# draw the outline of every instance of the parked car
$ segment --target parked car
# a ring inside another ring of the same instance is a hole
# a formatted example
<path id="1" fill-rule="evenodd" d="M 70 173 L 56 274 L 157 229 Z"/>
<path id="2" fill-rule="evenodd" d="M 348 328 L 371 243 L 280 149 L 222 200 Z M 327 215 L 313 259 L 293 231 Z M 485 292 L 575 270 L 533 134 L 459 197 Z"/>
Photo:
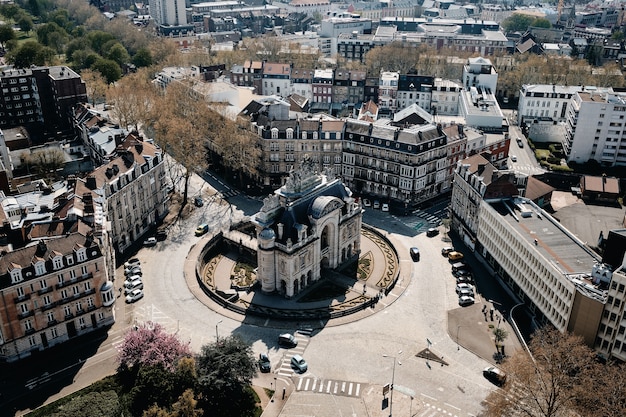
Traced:
<path id="1" fill-rule="evenodd" d="M 460 277 L 456 277 L 456 282 L 457 284 L 461 283 L 465 283 L 472 284 L 473 282 L 473 280 L 471 276 L 458 276 Z"/>
<path id="2" fill-rule="evenodd" d="M 167 236 L 167 230 L 163 229 L 162 230 L 158 230 L 155 237 L 158 241 L 162 241 L 166 240 Z"/>
<path id="3" fill-rule="evenodd" d="M 452 247 L 443 247 L 441 251 L 442 256 L 448 257 L 448 255 L 449 253 L 454 251 L 454 248 Z"/>
<path id="4" fill-rule="evenodd" d="M 375 209 L 379 209 L 380 207 L 380 202 L 378 200 L 374 200 L 373 207 Z"/>
<path id="5" fill-rule="evenodd" d="M 455 277 L 460 277 L 467 276 L 471 277 L 472 275 L 471 271 L 470 271 L 466 269 L 457 269 L 453 271 L 453 275 L 455 275 Z"/>
<path id="6" fill-rule="evenodd" d="M 204 204 L 202 197 L 198 196 L 194 197 L 194 205 L 197 207 L 202 207 Z"/>
<path id="7" fill-rule="evenodd" d="M 510 158 L 512 162 L 517 162 L 517 156 L 515 155 L 510 155 Z"/>
<path id="8" fill-rule="evenodd" d="M 387 203 L 383 203 L 381 209 L 384 212 L 389 212 L 389 205 Z"/>
<path id="9" fill-rule="evenodd" d="M 439 230 L 436 228 L 429 228 L 426 233 L 427 237 L 433 237 L 439 234 Z"/>
<path id="10" fill-rule="evenodd" d="M 523 148 L 523 142 L 521 138 L 519 137 L 517 137 L 516 140 L 517 143 L 520 148 Z"/>
<path id="11" fill-rule="evenodd" d="M 124 267 L 127 268 L 135 267 L 140 265 L 140 260 L 137 258 L 132 258 L 125 262 Z"/>
<path id="12" fill-rule="evenodd" d="M 308 369 L 308 365 L 307 363 L 302 356 L 301 356 L 297 354 L 291 358 L 291 364 L 293 368 L 294 366 L 299 373 L 303 373 L 307 371 Z"/>
<path id="13" fill-rule="evenodd" d="M 411 247 L 410 250 L 410 255 L 412 259 L 414 262 L 418 262 L 420 259 L 420 252 L 418 248 L 416 247 Z"/>
<path id="14" fill-rule="evenodd" d="M 363 198 L 363 206 L 366 207 L 371 207 L 371 201 L 369 199 L 365 198 L 364 200 Z"/>
<path id="15" fill-rule="evenodd" d="M 466 306 L 474 304 L 475 301 L 473 297 L 467 296 L 460 296 L 458 302 L 460 306 Z"/>
<path id="16" fill-rule="evenodd" d="M 269 357 L 264 353 L 260 353 L 258 362 L 259 368 L 262 373 L 267 373 L 271 371 L 271 365 Z"/>
<path id="17" fill-rule="evenodd" d="M 454 261 L 460 260 L 463 259 L 464 255 L 460 252 L 457 251 L 453 251 L 448 254 L 448 256 L 449 260 Z"/>
<path id="18" fill-rule="evenodd" d="M 128 294 L 137 289 L 142 290 L 143 290 L 144 286 L 142 281 L 140 280 L 135 280 L 130 282 L 128 286 L 126 286 L 124 290 L 125 294 Z"/>
<path id="19" fill-rule="evenodd" d="M 124 281 L 124 287 L 127 288 L 132 287 L 133 283 L 142 281 L 140 276 L 135 275 L 128 278 Z"/>
<path id="20" fill-rule="evenodd" d="M 488 367 L 483 370 L 483 376 L 490 381 L 496 385 L 501 386 L 506 383 L 507 376 L 505 372 L 498 368 L 491 366 L 493 367 Z"/>
<path id="21" fill-rule="evenodd" d="M 457 294 L 461 292 L 463 290 L 469 290 L 473 291 L 474 289 L 473 285 L 466 283 L 460 283 L 456 285 L 456 290 Z"/>
<path id="22" fill-rule="evenodd" d="M 197 236 L 201 236 L 208 232 L 208 225 L 206 224 L 202 224 L 198 226 L 195 232 L 196 237 Z"/>
<path id="23" fill-rule="evenodd" d="M 137 265 L 135 266 L 131 266 L 124 269 L 124 273 L 126 276 L 133 275 L 141 275 L 142 271 L 141 266 Z"/>
<path id="24" fill-rule="evenodd" d="M 289 333 L 283 333 L 285 334 L 280 334 L 278 338 L 278 342 L 279 346 L 284 347 L 292 348 L 297 346 L 298 342 L 294 335 Z"/>
<path id="25" fill-rule="evenodd" d="M 460 289 L 462 290 L 458 291 L 458 296 L 461 297 L 474 297 L 474 291 L 471 289 Z"/>
<path id="26" fill-rule="evenodd" d="M 143 291 L 140 289 L 135 289 L 128 294 L 125 299 L 127 304 L 128 303 L 132 303 L 142 298 L 143 298 Z"/>
<path id="27" fill-rule="evenodd" d="M 463 262 L 454 262 L 456 263 L 452 264 L 452 272 L 454 273 L 458 271 L 459 270 L 464 269 L 470 271 L 471 271 L 471 267 L 465 263 Z"/>
<path id="28" fill-rule="evenodd" d="M 149 237 L 148 239 L 144 240 L 143 245 L 147 247 L 155 246 L 157 244 L 157 240 L 156 237 Z"/>

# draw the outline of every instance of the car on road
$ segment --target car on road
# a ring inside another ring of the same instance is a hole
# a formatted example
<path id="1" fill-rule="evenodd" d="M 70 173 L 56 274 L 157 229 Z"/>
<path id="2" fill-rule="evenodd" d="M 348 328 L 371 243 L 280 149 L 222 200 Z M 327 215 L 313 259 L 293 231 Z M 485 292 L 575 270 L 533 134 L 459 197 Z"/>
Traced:
<path id="1" fill-rule="evenodd" d="M 517 137 L 516 140 L 517 143 L 520 148 L 523 148 L 524 147 L 522 139 L 519 137 Z"/>
<path id="2" fill-rule="evenodd" d="M 461 292 L 463 290 L 469 290 L 473 291 L 474 289 L 473 285 L 466 283 L 460 283 L 456 285 L 456 290 L 457 294 Z"/>
<path id="3" fill-rule="evenodd" d="M 128 294 L 137 289 L 142 290 L 143 290 L 144 286 L 142 281 L 139 279 L 140 280 L 135 280 L 130 282 L 128 286 L 127 287 L 126 285 L 124 290 L 125 294 Z"/>
<path id="4" fill-rule="evenodd" d="M 195 232 L 195 236 L 201 236 L 208 232 L 208 225 L 206 224 L 200 224 L 197 228 Z"/>
<path id="5" fill-rule="evenodd" d="M 294 335 L 290 333 L 282 333 L 284 334 L 280 334 L 278 338 L 278 342 L 279 346 L 284 347 L 292 348 L 297 346 L 298 342 Z"/>
<path id="6" fill-rule="evenodd" d="M 371 207 L 371 201 L 369 199 L 365 198 L 364 200 L 363 198 L 363 206 L 366 207 Z"/>
<path id="7" fill-rule="evenodd" d="M 472 276 L 472 272 L 466 269 L 462 269 L 457 269 L 453 271 L 453 275 L 456 277 L 460 277 L 467 276 L 471 277 Z"/>
<path id="8" fill-rule="evenodd" d="M 454 273 L 462 269 L 466 270 L 471 271 L 471 267 L 465 263 L 463 262 L 454 262 L 456 263 L 452 264 L 452 272 Z"/>
<path id="9" fill-rule="evenodd" d="M 204 204 L 204 202 L 202 198 L 203 197 L 197 196 L 195 197 L 194 198 L 194 205 L 197 207 L 202 207 Z"/>
<path id="10" fill-rule="evenodd" d="M 259 356 L 258 364 L 259 368 L 262 373 L 267 373 L 271 371 L 271 365 L 270 360 L 267 354 L 263 353 L 260 353 Z"/>
<path id="11" fill-rule="evenodd" d="M 439 230 L 436 228 L 429 228 L 426 233 L 427 237 L 433 237 L 439 234 Z"/>
<path id="12" fill-rule="evenodd" d="M 167 230 L 163 229 L 159 230 L 158 230 L 155 236 L 158 241 L 163 241 L 167 239 Z"/>
<path id="13" fill-rule="evenodd" d="M 515 155 L 510 155 L 510 158 L 512 162 L 517 162 L 517 156 Z"/>
<path id="14" fill-rule="evenodd" d="M 125 262 L 124 267 L 127 268 L 135 267 L 140 265 L 140 260 L 137 258 L 132 258 Z"/>
<path id="15" fill-rule="evenodd" d="M 458 304 L 461 306 L 466 306 L 474 304 L 475 301 L 473 297 L 467 296 L 461 296 L 460 298 L 459 296 Z"/>
<path id="16" fill-rule="evenodd" d="M 410 255 L 412 259 L 414 262 L 418 262 L 420 259 L 420 252 L 418 248 L 416 247 L 411 247 L 410 250 Z"/>
<path id="17" fill-rule="evenodd" d="M 132 266 L 124 269 L 124 273 L 126 276 L 135 275 L 141 275 L 142 273 L 142 271 L 141 266 L 137 265 L 138 266 Z"/>
<path id="18" fill-rule="evenodd" d="M 449 253 L 448 254 L 448 259 L 451 261 L 455 261 L 463 259 L 464 257 L 463 253 L 457 251 L 453 251 Z"/>
<path id="19" fill-rule="evenodd" d="M 449 253 L 454 251 L 454 248 L 452 247 L 443 247 L 441 251 L 442 256 L 448 257 L 448 255 Z"/>
<path id="20" fill-rule="evenodd" d="M 379 209 L 380 207 L 380 202 L 377 200 L 375 200 L 373 204 L 373 208 L 375 209 Z"/>
<path id="21" fill-rule="evenodd" d="M 505 372 L 500 369 L 496 367 L 491 366 L 484 369 L 483 372 L 483 376 L 490 381 L 496 385 L 501 386 L 506 383 L 507 376 Z"/>
<path id="22" fill-rule="evenodd" d="M 142 290 L 140 289 L 136 289 L 127 294 L 125 299 L 126 303 L 132 303 L 142 298 L 144 294 Z"/>
<path id="23" fill-rule="evenodd" d="M 389 212 L 389 205 L 387 203 L 383 203 L 381 209 L 384 212 Z"/>
<path id="24" fill-rule="evenodd" d="M 149 237 L 148 239 L 144 240 L 143 245 L 147 247 L 155 246 L 157 244 L 157 240 L 156 237 Z"/>
<path id="25" fill-rule="evenodd" d="M 307 363 L 302 356 L 301 356 L 297 354 L 291 358 L 291 364 L 293 368 L 294 366 L 299 373 L 303 373 L 307 371 L 308 369 L 308 365 Z"/>
<path id="26" fill-rule="evenodd" d="M 123 284 L 125 288 L 132 286 L 132 283 L 136 281 L 141 281 L 141 277 L 136 275 L 132 276 L 131 276 L 126 279 Z"/>

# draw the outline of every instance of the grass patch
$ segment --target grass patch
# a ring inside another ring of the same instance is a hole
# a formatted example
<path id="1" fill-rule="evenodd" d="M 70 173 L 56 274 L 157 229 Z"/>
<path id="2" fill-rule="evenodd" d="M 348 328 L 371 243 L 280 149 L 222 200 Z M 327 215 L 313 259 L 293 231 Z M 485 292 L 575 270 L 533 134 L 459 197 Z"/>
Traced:
<path id="1" fill-rule="evenodd" d="M 347 292 L 347 289 L 331 282 L 327 281 L 323 281 L 318 283 L 304 296 L 297 301 L 300 302 L 313 302 L 336 298 L 344 296 Z"/>
<path id="2" fill-rule="evenodd" d="M 536 158 L 539 160 L 547 160 L 550 156 L 550 151 L 547 149 L 536 149 L 535 152 Z"/>
<path id="3" fill-rule="evenodd" d="M 231 276 L 231 280 L 236 286 L 243 287 L 253 285 L 256 279 L 256 275 L 254 271 L 254 267 L 247 263 L 238 261 L 234 267 L 233 272 Z"/>

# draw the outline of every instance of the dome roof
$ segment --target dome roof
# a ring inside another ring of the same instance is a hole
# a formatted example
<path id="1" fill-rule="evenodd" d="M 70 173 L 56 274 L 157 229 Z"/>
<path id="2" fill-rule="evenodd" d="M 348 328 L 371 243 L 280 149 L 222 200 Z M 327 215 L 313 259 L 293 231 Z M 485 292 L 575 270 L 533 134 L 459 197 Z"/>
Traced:
<path id="1" fill-rule="evenodd" d="M 264 228 L 259 234 L 259 238 L 261 239 L 268 240 L 275 239 L 276 236 L 274 231 L 272 229 L 268 228 Z"/>
<path id="2" fill-rule="evenodd" d="M 343 207 L 344 204 L 342 200 L 337 197 L 331 196 L 325 195 L 327 196 L 321 196 L 316 198 L 311 205 L 309 213 L 313 218 L 318 219 L 331 212 L 339 208 Z"/>

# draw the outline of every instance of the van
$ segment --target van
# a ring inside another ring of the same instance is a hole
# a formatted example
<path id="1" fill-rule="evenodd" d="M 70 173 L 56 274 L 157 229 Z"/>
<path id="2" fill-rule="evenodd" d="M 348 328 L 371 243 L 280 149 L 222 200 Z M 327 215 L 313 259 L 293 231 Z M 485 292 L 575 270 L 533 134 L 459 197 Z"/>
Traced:
<path id="1" fill-rule="evenodd" d="M 202 224 L 198 226 L 195 232 L 196 237 L 197 236 L 201 236 L 208 232 L 208 224 Z"/>

